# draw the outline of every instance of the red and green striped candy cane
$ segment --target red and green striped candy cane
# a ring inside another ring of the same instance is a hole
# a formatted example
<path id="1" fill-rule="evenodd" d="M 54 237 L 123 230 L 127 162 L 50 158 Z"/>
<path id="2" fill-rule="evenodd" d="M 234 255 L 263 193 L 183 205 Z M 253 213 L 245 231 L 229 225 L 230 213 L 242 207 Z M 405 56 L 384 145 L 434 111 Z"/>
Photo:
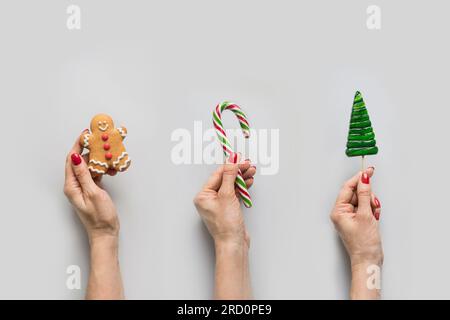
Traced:
<path id="1" fill-rule="evenodd" d="M 226 110 L 230 110 L 235 114 L 239 121 L 239 123 L 245 138 L 249 138 L 250 132 L 249 124 L 247 120 L 247 116 L 245 114 L 238 105 L 231 103 L 226 101 L 220 104 L 218 104 L 213 112 L 213 123 L 220 143 L 221 143 L 224 153 L 227 158 L 231 156 L 234 152 L 229 141 L 227 137 L 222 123 L 221 116 L 222 112 Z M 235 182 L 236 187 L 245 206 L 245 207 L 250 208 L 252 205 L 252 201 L 245 182 L 243 178 L 240 169 Z"/>

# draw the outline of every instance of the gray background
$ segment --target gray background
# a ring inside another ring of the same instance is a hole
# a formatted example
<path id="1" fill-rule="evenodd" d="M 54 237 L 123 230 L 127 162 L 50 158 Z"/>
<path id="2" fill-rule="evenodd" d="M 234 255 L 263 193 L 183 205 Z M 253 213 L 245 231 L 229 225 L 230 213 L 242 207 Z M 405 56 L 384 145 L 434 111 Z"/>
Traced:
<path id="1" fill-rule="evenodd" d="M 353 94 L 358 89 L 364 93 L 381 152 L 367 161 L 377 169 L 372 184 L 383 205 L 381 225 L 385 255 L 383 274 L 383 298 L 450 298 L 448 210 L 448 118 L 450 114 L 446 99 L 449 72 L 448 19 L 449 6 L 447 1 L 263 1 L 259 0 L 121 1 L 31 1 L 9 0 L 0 4 L 0 99 L 4 155 L 1 160 L 0 298 L 83 298 L 88 270 L 88 248 L 85 233 L 62 193 L 65 155 L 96 112 L 107 112 L 130 130 L 125 144 L 134 162 L 128 173 L 105 180 L 119 211 L 121 223 L 120 256 L 127 298 L 211 298 L 213 285 L 213 246 L 192 205 L 192 199 L 215 165 L 174 165 L 171 161 L 171 134 L 177 127 L 192 130 L 194 120 L 202 120 L 204 128 L 210 128 L 212 107 L 224 99 L 233 99 L 247 111 L 254 129 L 280 129 L 280 169 L 277 175 L 256 177 L 255 187 L 251 191 L 255 206 L 244 212 L 252 239 L 250 263 L 255 298 L 347 298 L 349 277 L 346 257 L 328 217 L 341 183 L 359 169 L 359 159 L 346 159 L 344 150 Z M 374 3 L 382 8 L 382 30 L 370 32 L 366 27 L 366 7 Z M 66 266 L 79 264 L 83 273 L 83 290 L 66 289 Z M 82 30 L 70 32 L 66 27 L 67 5 L 78 4 L 82 11 Z M 238 126 L 231 115 L 226 118 L 227 127 Z"/>

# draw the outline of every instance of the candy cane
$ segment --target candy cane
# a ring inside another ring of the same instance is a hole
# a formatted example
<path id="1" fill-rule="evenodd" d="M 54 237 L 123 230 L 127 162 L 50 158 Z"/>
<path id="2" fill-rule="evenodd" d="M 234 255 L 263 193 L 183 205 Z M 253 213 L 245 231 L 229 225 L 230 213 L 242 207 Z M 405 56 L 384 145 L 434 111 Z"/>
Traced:
<path id="1" fill-rule="evenodd" d="M 228 139 L 225 132 L 221 119 L 221 113 L 225 110 L 229 110 L 233 112 L 238 119 L 243 133 L 245 138 L 249 138 L 250 134 L 249 124 L 246 116 L 239 106 L 235 104 L 228 102 L 224 102 L 221 104 L 217 105 L 213 113 L 213 123 L 220 143 L 221 143 L 224 153 L 225 157 L 230 157 L 234 152 Z M 235 183 L 236 186 L 245 206 L 249 209 L 252 205 L 252 201 L 250 196 L 245 182 L 243 178 L 240 170 L 239 171 Z"/>

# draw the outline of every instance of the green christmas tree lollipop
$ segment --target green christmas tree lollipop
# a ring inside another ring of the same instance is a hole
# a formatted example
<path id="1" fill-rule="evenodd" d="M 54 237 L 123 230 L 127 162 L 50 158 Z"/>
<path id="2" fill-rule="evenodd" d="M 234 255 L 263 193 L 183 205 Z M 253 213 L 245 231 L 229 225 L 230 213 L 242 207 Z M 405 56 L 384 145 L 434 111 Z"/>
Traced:
<path id="1" fill-rule="evenodd" d="M 378 148 L 376 145 L 375 134 L 363 99 L 361 94 L 358 90 L 355 94 L 351 115 L 349 133 L 347 143 L 346 155 L 349 157 L 362 156 L 364 161 L 364 156 L 369 155 L 374 155 L 378 153 Z M 363 170 L 364 168 L 364 163 L 363 164 Z"/>

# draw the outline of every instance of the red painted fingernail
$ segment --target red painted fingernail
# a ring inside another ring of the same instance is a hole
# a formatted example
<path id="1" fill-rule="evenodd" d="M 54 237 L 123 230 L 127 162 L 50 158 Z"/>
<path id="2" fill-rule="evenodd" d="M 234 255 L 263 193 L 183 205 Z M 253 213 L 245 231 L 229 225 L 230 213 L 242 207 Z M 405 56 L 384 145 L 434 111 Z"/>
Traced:
<path id="1" fill-rule="evenodd" d="M 371 183 L 370 182 L 370 179 L 367 173 L 365 171 L 362 175 L 361 179 L 362 183 L 367 184 Z"/>
<path id="2" fill-rule="evenodd" d="M 374 215 L 374 216 L 376 219 L 378 221 L 380 217 L 380 213 L 379 212 L 375 212 Z"/>
<path id="3" fill-rule="evenodd" d="M 75 153 L 74 152 L 71 156 L 72 163 L 77 166 L 78 165 L 82 162 L 81 156 L 79 154 Z"/>
<path id="4" fill-rule="evenodd" d="M 381 208 L 381 204 L 378 198 L 376 196 L 374 200 L 374 201 L 377 208 Z"/>

